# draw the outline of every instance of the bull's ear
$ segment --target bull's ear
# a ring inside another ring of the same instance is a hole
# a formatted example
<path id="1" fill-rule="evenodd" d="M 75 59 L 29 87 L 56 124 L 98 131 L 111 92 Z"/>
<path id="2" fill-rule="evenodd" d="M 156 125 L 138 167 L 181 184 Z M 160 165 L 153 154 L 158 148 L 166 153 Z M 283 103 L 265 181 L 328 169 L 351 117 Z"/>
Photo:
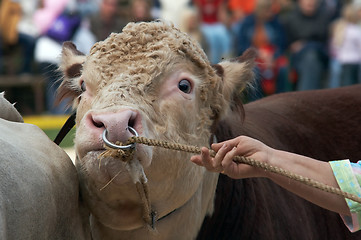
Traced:
<path id="1" fill-rule="evenodd" d="M 78 79 L 81 75 L 82 69 L 83 64 L 86 58 L 84 54 L 77 50 L 76 46 L 71 42 L 64 42 L 62 47 L 61 62 L 59 67 L 63 75 L 63 79 L 58 89 L 57 94 L 56 104 L 60 103 L 63 99 L 70 98 L 71 102 L 81 94 L 81 90 L 78 83 Z"/>
<path id="2" fill-rule="evenodd" d="M 238 109 L 243 116 L 243 108 L 240 103 L 241 99 L 241 93 L 247 86 L 251 86 L 254 81 L 254 71 L 256 54 L 256 50 L 251 48 L 245 51 L 240 57 L 232 59 L 228 61 L 224 61 L 220 63 L 213 66 L 216 71 L 217 75 L 221 77 L 222 80 L 219 83 L 219 93 L 221 97 L 220 105 L 214 107 L 215 118 L 216 122 L 222 119 L 227 115 L 228 111 Z"/>
<path id="3" fill-rule="evenodd" d="M 228 61 L 224 61 L 216 65 L 216 71 L 222 78 L 223 83 L 222 92 L 223 97 L 227 100 L 231 100 L 235 95 L 239 95 L 247 86 L 251 86 L 254 81 L 254 75 L 255 59 L 257 54 L 255 49 L 251 48 L 245 51 L 242 56 L 232 59 Z"/>

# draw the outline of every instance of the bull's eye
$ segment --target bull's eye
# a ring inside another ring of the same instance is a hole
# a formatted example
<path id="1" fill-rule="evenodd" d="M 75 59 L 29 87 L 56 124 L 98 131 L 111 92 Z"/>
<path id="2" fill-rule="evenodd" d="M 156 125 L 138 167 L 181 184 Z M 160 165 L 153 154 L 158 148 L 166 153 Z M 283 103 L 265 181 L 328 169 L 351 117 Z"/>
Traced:
<path id="1" fill-rule="evenodd" d="M 82 80 L 80 86 L 81 84 L 81 91 L 84 92 L 86 91 L 86 85 L 84 80 Z"/>
<path id="2" fill-rule="evenodd" d="M 178 84 L 178 88 L 183 92 L 188 94 L 191 93 L 191 89 L 192 90 L 190 81 L 186 79 L 182 79 Z"/>

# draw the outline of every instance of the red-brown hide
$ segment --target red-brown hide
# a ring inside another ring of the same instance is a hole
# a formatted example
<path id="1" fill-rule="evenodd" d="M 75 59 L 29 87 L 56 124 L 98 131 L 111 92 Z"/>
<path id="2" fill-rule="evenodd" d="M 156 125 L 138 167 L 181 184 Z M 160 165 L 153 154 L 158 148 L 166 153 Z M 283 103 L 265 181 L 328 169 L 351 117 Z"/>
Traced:
<path id="1" fill-rule="evenodd" d="M 234 113 L 234 115 L 218 125 L 217 138 L 221 141 L 235 137 L 242 134 L 250 136 L 260 140 L 272 147 L 308 156 L 325 161 L 350 158 L 353 162 L 361 158 L 361 85 L 357 85 L 338 89 L 320 90 L 288 93 L 271 96 L 245 105 L 245 119 L 242 124 L 238 113 Z M 361 239 L 361 232 L 351 233 L 344 225 L 339 215 L 316 206 L 279 187 L 268 179 L 255 179 L 233 180 L 225 176 L 221 175 L 218 183 L 216 197 L 216 207 L 214 215 L 206 218 L 197 239 L 297 239 L 301 240 L 310 239 Z"/>

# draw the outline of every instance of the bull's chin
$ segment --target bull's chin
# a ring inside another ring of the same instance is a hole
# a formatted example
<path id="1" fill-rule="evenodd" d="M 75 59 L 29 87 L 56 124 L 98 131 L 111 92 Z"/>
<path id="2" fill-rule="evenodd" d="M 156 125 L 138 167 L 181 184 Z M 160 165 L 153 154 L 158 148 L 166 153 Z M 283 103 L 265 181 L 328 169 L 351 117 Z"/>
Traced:
<path id="1" fill-rule="evenodd" d="M 83 172 L 86 174 L 86 178 L 90 179 L 83 179 L 86 181 L 92 181 L 92 185 L 93 184 L 101 189 L 106 188 L 109 184 L 116 185 L 125 185 L 132 184 L 132 180 L 124 162 L 117 158 L 109 157 L 102 157 L 101 154 L 105 151 L 100 150 L 98 151 L 93 151 L 89 152 L 81 159 L 76 163 L 79 172 Z"/>
<path id="2" fill-rule="evenodd" d="M 94 218 L 94 224 L 100 223 L 105 226 L 117 230 L 133 230 L 144 226 L 144 221 L 142 217 L 142 203 L 133 181 L 125 165 L 125 163 L 118 159 L 110 157 L 100 158 L 99 155 L 104 151 L 93 151 L 86 154 L 83 159 L 80 159 L 77 165 L 79 173 L 82 194 L 87 203 Z"/>

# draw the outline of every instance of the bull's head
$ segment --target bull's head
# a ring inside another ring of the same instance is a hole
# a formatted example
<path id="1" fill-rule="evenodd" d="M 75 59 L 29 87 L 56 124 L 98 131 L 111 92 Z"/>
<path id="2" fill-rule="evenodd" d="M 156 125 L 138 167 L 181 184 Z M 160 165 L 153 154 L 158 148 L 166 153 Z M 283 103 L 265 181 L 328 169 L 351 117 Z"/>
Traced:
<path id="1" fill-rule="evenodd" d="M 229 112 L 234 98 L 252 80 L 253 56 L 249 53 L 234 61 L 226 61 L 211 67 L 203 50 L 184 33 L 164 22 L 129 23 L 120 34 L 112 34 L 104 41 L 96 43 L 88 56 L 81 55 L 71 43 L 64 43 L 61 68 L 65 76 L 59 91 L 61 98 L 71 97 L 77 112 L 75 146 L 77 155 L 76 164 L 80 176 L 83 197 L 91 210 L 93 227 L 99 236 L 108 231 L 123 231 L 128 234 L 143 230 L 142 204 L 136 191 L 132 179 L 123 162 L 111 157 L 100 159 L 98 155 L 104 151 L 102 134 L 107 128 L 109 140 L 125 142 L 133 133 L 128 130 L 128 126 L 134 128 L 141 136 L 191 145 L 203 146 L 208 145 L 215 124 Z M 146 146 L 137 144 L 134 158 L 142 165 L 148 179 L 151 207 L 157 211 L 157 218 L 162 220 L 157 223 L 157 228 L 160 234 L 177 234 L 177 224 L 183 225 L 179 231 L 186 227 L 190 230 L 187 239 L 193 238 L 199 229 L 205 215 L 213 212 L 213 198 L 218 176 L 190 162 L 190 154 Z M 113 177 L 114 179 L 107 187 L 100 191 Z M 176 224 L 171 221 L 183 221 Z"/>

